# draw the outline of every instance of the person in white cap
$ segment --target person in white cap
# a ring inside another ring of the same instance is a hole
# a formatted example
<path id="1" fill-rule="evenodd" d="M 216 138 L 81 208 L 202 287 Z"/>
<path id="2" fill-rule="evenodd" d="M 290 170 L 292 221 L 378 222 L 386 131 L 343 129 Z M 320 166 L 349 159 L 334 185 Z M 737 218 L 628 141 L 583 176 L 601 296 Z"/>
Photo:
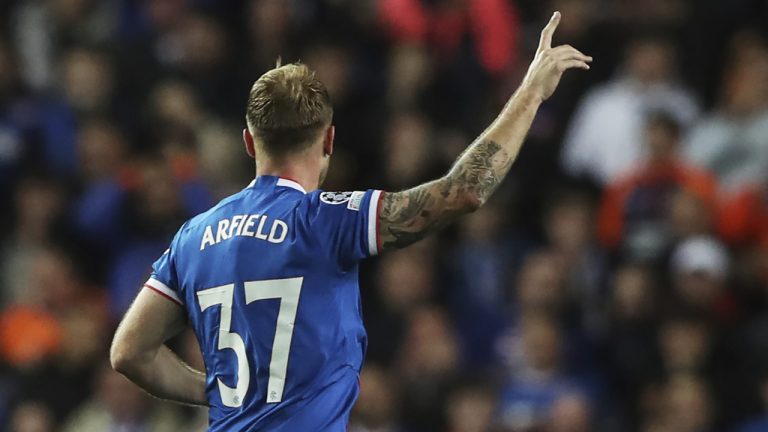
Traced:
<path id="1" fill-rule="evenodd" d="M 685 305 L 697 310 L 713 312 L 713 308 L 724 292 L 725 284 L 728 275 L 729 261 L 728 251 L 718 240 L 707 236 L 696 236 L 688 239 L 679 244 L 673 252 L 671 263 L 675 292 Z"/>

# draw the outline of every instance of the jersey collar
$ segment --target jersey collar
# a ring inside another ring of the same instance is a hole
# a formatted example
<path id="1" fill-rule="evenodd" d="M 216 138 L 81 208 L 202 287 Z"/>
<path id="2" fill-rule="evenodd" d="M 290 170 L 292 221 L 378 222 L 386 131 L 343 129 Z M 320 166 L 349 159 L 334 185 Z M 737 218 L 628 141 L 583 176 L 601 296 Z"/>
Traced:
<path id="1" fill-rule="evenodd" d="M 284 178 L 273 176 L 268 176 L 264 175 L 256 178 L 249 184 L 248 188 L 264 185 L 263 186 L 271 185 L 277 187 L 285 187 L 293 189 L 305 194 L 307 193 L 305 189 L 296 181 Z"/>

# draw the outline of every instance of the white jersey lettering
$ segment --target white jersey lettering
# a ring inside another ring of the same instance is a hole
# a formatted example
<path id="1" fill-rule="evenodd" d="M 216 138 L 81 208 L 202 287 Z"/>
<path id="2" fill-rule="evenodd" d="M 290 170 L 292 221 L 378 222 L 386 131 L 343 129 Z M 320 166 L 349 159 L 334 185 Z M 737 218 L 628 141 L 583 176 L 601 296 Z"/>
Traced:
<path id="1" fill-rule="evenodd" d="M 252 214 L 254 215 L 236 215 L 227 219 L 223 219 L 212 225 L 206 226 L 201 240 L 200 251 L 202 251 L 209 247 L 230 239 L 237 237 L 250 237 L 276 244 L 282 243 L 286 238 L 288 234 L 288 226 L 286 222 L 276 219 L 269 221 L 267 215 Z M 216 234 L 214 237 L 214 226 L 216 229 Z M 254 230 L 258 223 L 258 227 Z"/>

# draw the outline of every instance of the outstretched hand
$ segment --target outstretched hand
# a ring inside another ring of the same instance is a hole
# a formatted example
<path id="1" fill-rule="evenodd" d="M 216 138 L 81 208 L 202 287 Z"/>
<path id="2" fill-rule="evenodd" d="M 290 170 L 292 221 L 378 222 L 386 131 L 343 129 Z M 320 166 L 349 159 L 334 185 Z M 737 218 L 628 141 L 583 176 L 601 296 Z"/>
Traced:
<path id="1" fill-rule="evenodd" d="M 542 31 L 536 55 L 523 81 L 523 87 L 530 89 L 538 97 L 543 101 L 552 95 L 561 79 L 563 72 L 569 69 L 575 68 L 587 70 L 591 67 L 587 64 L 592 61 L 592 57 L 586 55 L 569 45 L 562 45 L 552 48 L 552 38 L 562 16 L 559 12 L 555 12 L 548 23 Z"/>

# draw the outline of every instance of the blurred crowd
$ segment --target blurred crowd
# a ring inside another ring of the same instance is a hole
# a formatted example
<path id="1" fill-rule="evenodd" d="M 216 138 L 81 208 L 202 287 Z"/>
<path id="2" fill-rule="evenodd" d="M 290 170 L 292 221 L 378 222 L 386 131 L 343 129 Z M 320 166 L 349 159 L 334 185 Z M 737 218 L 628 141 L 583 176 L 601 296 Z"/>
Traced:
<path id="1" fill-rule="evenodd" d="M 439 176 L 494 116 L 520 81 L 535 48 L 539 29 L 555 9 L 564 15 L 554 43 L 570 43 L 596 59 L 591 71 L 567 73 L 555 95 L 543 105 L 509 178 L 488 205 L 432 239 L 364 264 L 361 285 L 370 345 L 350 432 L 768 432 L 768 2 L 755 0 L 6 0 L 0 2 L 0 429 L 15 432 L 155 432 L 206 429 L 206 412 L 154 401 L 109 368 L 106 354 L 113 330 L 181 222 L 249 183 L 254 170 L 240 143 L 246 97 L 252 82 L 278 59 L 307 62 L 326 84 L 336 107 L 337 148 L 325 190 L 400 189 Z M 192 365 L 202 367 L 195 336 L 187 332 L 172 341 L 173 348 Z"/>

